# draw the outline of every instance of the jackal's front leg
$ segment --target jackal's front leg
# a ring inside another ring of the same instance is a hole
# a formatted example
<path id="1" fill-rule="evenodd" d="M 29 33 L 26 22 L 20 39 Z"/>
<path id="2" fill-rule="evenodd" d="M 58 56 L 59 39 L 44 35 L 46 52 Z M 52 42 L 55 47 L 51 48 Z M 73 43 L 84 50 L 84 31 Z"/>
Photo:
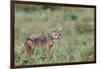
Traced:
<path id="1" fill-rule="evenodd" d="M 47 49 L 49 56 L 51 53 L 51 51 L 53 44 L 47 44 Z"/>

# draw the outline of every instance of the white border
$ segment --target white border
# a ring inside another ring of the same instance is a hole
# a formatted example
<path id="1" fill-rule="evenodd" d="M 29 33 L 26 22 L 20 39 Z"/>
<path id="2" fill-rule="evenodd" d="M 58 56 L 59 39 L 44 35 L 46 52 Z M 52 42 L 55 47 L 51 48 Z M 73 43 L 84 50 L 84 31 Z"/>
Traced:
<path id="1" fill-rule="evenodd" d="M 10 67 L 9 68 L 10 64 L 10 0 L 0 0 L 0 69 L 9 69 Z M 81 4 L 92 5 L 96 5 L 97 7 L 97 63 L 95 64 L 91 64 L 77 65 L 73 65 L 59 66 L 44 67 L 41 67 L 37 68 L 36 69 L 99 69 L 100 65 L 100 53 L 99 55 L 100 51 L 100 35 L 99 37 L 100 33 L 100 26 L 99 28 L 100 24 L 100 6 L 99 2 L 100 4 L 99 0 L 31 0 L 29 1 L 34 1 L 38 2 L 36 1 L 40 2 L 40 1 L 44 2 L 48 2 L 61 3 L 77 4 Z M 34 68 L 31 69 L 35 69 L 36 68 Z M 23 0 L 25 1 L 27 1 L 25 0 Z M 27 0 L 28 1 L 30 0 Z"/>

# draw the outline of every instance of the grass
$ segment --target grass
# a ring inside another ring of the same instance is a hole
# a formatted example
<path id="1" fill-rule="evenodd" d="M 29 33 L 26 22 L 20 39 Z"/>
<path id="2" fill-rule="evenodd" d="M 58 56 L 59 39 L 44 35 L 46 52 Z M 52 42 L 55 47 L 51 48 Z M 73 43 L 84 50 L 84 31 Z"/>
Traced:
<path id="1" fill-rule="evenodd" d="M 92 61 L 94 60 L 94 9 L 90 8 L 79 8 L 67 7 L 61 10 L 55 8 L 54 10 L 48 9 L 42 9 L 42 7 L 39 11 L 38 9 L 34 11 L 35 10 L 27 11 L 23 10 L 18 10 L 17 6 L 15 12 L 15 64 L 17 65 L 21 65 L 44 64 L 57 63 L 61 63 L 68 62 L 66 63 L 75 62 Z M 35 35 L 42 32 L 46 32 L 47 33 L 52 31 L 53 30 L 51 29 L 56 27 L 61 27 L 63 28 L 62 33 L 61 39 L 56 41 L 52 49 L 52 53 L 49 57 L 47 54 L 47 51 L 45 46 L 39 46 L 35 49 L 34 56 L 33 54 L 30 58 L 27 54 L 24 46 L 25 38 L 27 37 L 28 33 L 35 34 Z M 19 7 L 21 9 L 20 4 Z M 63 7 L 58 7 L 61 8 Z"/>

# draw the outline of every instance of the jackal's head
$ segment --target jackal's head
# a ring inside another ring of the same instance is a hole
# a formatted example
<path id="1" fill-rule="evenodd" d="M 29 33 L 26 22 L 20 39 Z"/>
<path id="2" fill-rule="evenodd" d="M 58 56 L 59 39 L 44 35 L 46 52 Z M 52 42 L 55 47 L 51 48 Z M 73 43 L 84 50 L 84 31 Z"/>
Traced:
<path id="1" fill-rule="evenodd" d="M 61 35 L 62 28 L 58 28 L 60 29 L 53 29 L 53 31 L 52 35 L 53 39 L 59 39 Z"/>

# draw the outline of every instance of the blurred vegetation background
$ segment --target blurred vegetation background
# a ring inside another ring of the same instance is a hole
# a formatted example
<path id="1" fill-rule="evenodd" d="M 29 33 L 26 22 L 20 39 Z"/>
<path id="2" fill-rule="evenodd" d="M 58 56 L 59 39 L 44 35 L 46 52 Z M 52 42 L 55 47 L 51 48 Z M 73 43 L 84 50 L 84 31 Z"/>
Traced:
<path id="1" fill-rule="evenodd" d="M 49 5 L 38 5 L 20 4 L 16 4 L 15 7 L 15 63 L 16 65 L 39 64 L 59 63 L 61 63 L 67 62 L 68 63 L 72 62 L 76 62 L 93 61 L 94 59 L 94 10 L 95 9 L 91 8 L 73 7 Z M 61 39 L 56 42 L 55 43 L 52 49 L 52 53 L 48 58 L 46 50 L 47 51 L 45 46 L 38 46 L 35 50 L 34 55 L 33 55 L 30 57 L 29 58 L 24 47 L 25 38 L 27 37 L 28 33 L 35 34 L 37 34 L 43 32 L 47 33 L 52 31 L 53 28 L 57 28 L 55 27 L 61 27 L 63 28 L 62 33 Z"/>

